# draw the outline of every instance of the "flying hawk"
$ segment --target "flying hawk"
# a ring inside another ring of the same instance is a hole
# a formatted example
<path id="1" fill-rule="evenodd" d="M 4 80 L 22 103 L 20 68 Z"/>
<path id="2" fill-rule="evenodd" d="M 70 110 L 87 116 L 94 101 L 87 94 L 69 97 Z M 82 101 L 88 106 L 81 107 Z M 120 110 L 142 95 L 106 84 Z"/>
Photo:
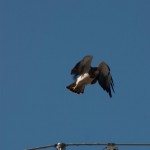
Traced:
<path id="1" fill-rule="evenodd" d="M 71 71 L 71 75 L 73 75 L 75 80 L 76 81 L 66 87 L 68 89 L 73 92 L 78 94 L 83 93 L 84 93 L 85 86 L 88 84 L 95 84 L 98 80 L 98 82 L 103 89 L 104 90 L 108 93 L 110 97 L 112 97 L 112 93 L 111 91 L 112 89 L 114 93 L 114 89 L 113 87 L 114 85 L 112 77 L 110 73 L 110 69 L 108 65 L 103 61 L 97 66 L 99 67 L 91 67 L 91 63 L 93 58 L 93 56 L 88 55 L 90 56 L 85 56 L 82 60 L 77 63 Z"/>

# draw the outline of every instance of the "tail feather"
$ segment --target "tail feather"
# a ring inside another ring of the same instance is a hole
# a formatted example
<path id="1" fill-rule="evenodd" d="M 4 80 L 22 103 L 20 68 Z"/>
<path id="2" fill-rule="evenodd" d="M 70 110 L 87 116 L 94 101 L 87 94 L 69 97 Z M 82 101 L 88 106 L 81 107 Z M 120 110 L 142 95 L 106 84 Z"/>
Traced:
<path id="1" fill-rule="evenodd" d="M 82 86 L 80 86 L 74 87 L 76 86 L 76 82 L 75 82 L 71 84 L 66 87 L 68 89 L 73 92 L 78 94 L 83 93 L 84 93 L 84 88 L 86 87 Z"/>
<path id="2" fill-rule="evenodd" d="M 66 87 L 67 89 L 71 90 L 76 86 L 76 82 L 74 82 L 72 83 Z"/>

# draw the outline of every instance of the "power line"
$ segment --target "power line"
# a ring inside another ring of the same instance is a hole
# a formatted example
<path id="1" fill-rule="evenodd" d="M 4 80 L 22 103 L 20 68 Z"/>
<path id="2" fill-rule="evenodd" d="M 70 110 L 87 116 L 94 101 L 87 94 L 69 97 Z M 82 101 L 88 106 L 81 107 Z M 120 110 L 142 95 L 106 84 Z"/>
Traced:
<path id="1" fill-rule="evenodd" d="M 35 150 L 48 148 L 52 147 L 56 147 L 58 145 L 56 144 L 49 144 L 51 145 L 37 147 L 33 148 L 25 149 L 26 150 Z"/>
<path id="2" fill-rule="evenodd" d="M 118 150 L 117 146 L 130 146 L 128 147 L 133 146 L 131 147 L 135 146 L 139 146 L 142 147 L 146 146 L 150 146 L 150 143 L 117 143 L 119 144 L 113 143 L 67 143 L 69 144 L 63 143 L 58 143 L 56 144 L 51 144 L 46 146 L 42 146 L 38 147 L 25 149 L 26 150 L 35 150 L 44 149 L 52 147 L 56 148 L 58 150 L 65 150 L 67 146 L 106 146 L 106 149 L 111 150 Z"/>

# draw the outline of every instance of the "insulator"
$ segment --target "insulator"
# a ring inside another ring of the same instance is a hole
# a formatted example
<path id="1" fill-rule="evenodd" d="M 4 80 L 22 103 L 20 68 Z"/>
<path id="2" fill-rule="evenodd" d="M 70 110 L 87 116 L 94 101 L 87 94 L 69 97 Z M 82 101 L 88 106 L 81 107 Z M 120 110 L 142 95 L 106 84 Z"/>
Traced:
<path id="1" fill-rule="evenodd" d="M 108 143 L 107 146 L 107 150 L 118 150 L 118 146 L 117 148 L 116 144 L 112 143 Z"/>
<path id="2" fill-rule="evenodd" d="M 59 143 L 56 145 L 56 149 L 59 150 L 66 150 L 66 144 L 63 143 Z"/>

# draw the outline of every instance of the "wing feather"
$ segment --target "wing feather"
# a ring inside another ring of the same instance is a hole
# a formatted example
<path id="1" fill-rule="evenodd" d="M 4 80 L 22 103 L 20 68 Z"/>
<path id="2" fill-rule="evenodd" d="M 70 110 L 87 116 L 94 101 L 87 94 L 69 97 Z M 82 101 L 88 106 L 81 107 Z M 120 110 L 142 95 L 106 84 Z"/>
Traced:
<path id="1" fill-rule="evenodd" d="M 84 73 L 87 73 L 89 70 L 90 69 L 93 56 L 89 56 L 91 55 L 87 56 L 86 56 L 75 65 L 71 71 L 71 75 L 74 75 L 74 79 L 75 78 L 80 75 Z"/>
<path id="2" fill-rule="evenodd" d="M 109 66 L 104 62 L 101 62 L 98 66 L 97 71 L 98 69 L 97 73 L 98 71 L 97 75 L 97 79 L 101 87 L 108 93 L 110 97 L 112 97 L 112 93 L 111 90 L 112 88 L 113 92 L 115 92 L 113 87 L 114 85 L 113 80 L 111 75 Z"/>

